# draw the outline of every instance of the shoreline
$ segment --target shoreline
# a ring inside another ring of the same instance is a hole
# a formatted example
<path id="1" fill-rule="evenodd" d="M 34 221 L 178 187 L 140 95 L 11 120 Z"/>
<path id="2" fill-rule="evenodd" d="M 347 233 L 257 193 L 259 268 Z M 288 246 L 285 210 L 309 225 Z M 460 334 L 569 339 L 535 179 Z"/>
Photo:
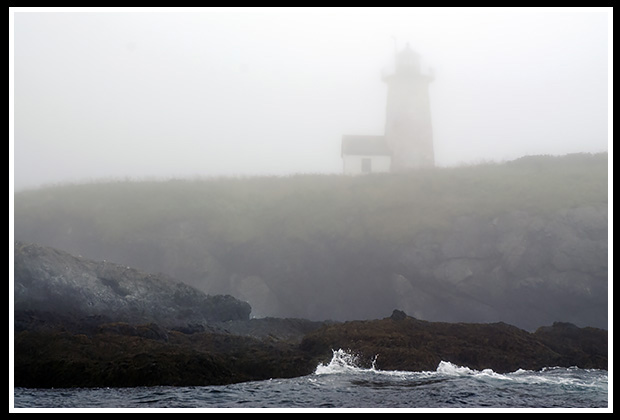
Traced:
<path id="1" fill-rule="evenodd" d="M 163 328 L 154 323 L 138 325 L 120 322 L 105 323 L 80 329 L 78 324 L 66 327 L 41 323 L 35 328 L 21 330 L 15 333 L 14 387 L 30 388 L 177 386 L 221 385 L 275 378 L 291 378 L 312 374 L 319 364 L 330 362 L 335 348 L 347 349 L 357 356 L 360 366 L 382 370 L 434 371 L 442 360 L 476 370 L 492 369 L 495 373 L 508 373 L 519 369 L 535 371 L 554 366 L 607 370 L 607 331 L 591 327 L 580 328 L 568 323 L 555 323 L 531 333 L 505 323 L 479 324 L 433 322 L 417 320 L 396 309 L 390 317 L 374 320 L 321 323 L 301 320 L 271 319 L 264 321 L 273 327 L 272 331 L 264 324 L 260 337 L 248 333 L 244 335 L 222 331 L 184 332 Z"/>

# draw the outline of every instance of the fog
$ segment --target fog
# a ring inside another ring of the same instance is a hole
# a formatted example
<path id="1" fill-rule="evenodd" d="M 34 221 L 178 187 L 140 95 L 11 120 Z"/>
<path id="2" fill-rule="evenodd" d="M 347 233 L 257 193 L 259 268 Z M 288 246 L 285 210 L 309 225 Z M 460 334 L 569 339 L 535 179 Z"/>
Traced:
<path id="1" fill-rule="evenodd" d="M 611 9 L 393 9 L 135 9 L 106 10 L 14 8 L 10 14 L 12 55 L 10 129 L 13 178 L 15 190 L 47 184 L 117 178 L 143 179 L 177 177 L 284 175 L 300 173 L 341 173 L 340 142 L 343 134 L 384 134 L 386 87 L 380 76 L 390 71 L 395 52 L 408 44 L 421 55 L 424 68 L 434 68 L 435 79 L 430 88 L 436 165 L 447 166 L 513 159 L 527 154 L 558 154 L 608 151 L 608 123 Z"/>

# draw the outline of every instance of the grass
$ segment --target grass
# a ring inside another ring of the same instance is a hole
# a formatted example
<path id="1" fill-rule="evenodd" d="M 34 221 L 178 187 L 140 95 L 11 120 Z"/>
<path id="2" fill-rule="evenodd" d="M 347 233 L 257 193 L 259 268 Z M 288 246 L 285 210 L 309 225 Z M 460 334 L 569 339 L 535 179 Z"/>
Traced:
<path id="1" fill-rule="evenodd" d="M 62 185 L 15 193 L 16 235 L 28 230 L 28 226 L 43 226 L 62 235 L 88 232 L 106 241 L 173 241 L 185 237 L 204 236 L 232 243 L 242 243 L 253 239 L 278 235 L 307 239 L 317 236 L 339 236 L 353 239 L 369 236 L 386 241 L 400 241 L 422 230 L 446 230 L 457 216 L 467 215 L 491 216 L 517 210 L 541 213 L 583 205 L 607 205 L 607 153 L 594 155 L 533 156 L 502 164 L 489 163 L 473 166 L 415 171 L 405 174 L 381 174 L 357 177 L 330 175 L 300 175 L 284 177 L 230 178 L 157 181 L 116 181 L 86 184 Z"/>

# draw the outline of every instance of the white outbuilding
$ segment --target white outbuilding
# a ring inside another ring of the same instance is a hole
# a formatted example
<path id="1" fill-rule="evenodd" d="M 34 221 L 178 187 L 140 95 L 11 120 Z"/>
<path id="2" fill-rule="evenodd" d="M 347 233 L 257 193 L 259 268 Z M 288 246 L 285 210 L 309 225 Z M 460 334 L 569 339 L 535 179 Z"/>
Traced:
<path id="1" fill-rule="evenodd" d="M 350 175 L 390 172 L 392 156 L 383 136 L 359 135 L 345 135 L 342 139 L 341 155 L 343 163 L 343 173 Z"/>

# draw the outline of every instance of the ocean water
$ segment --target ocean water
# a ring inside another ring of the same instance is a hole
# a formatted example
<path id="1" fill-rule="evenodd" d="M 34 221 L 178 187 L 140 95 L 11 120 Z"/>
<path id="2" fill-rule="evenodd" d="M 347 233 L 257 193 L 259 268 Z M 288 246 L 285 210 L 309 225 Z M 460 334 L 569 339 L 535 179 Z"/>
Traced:
<path id="1" fill-rule="evenodd" d="M 331 409 L 346 408 L 373 409 L 460 408 L 494 408 L 507 409 L 530 408 L 583 408 L 608 408 L 608 371 L 552 367 L 537 371 L 519 370 L 505 375 L 489 370 L 479 371 L 442 361 L 436 370 L 419 372 L 403 371 L 385 371 L 372 368 L 360 368 L 355 357 L 346 351 L 337 350 L 328 364 L 320 364 L 312 375 L 289 379 L 274 379 L 221 386 L 103 388 L 40 389 L 14 388 L 14 408 L 32 408 L 159 409 Z"/>

